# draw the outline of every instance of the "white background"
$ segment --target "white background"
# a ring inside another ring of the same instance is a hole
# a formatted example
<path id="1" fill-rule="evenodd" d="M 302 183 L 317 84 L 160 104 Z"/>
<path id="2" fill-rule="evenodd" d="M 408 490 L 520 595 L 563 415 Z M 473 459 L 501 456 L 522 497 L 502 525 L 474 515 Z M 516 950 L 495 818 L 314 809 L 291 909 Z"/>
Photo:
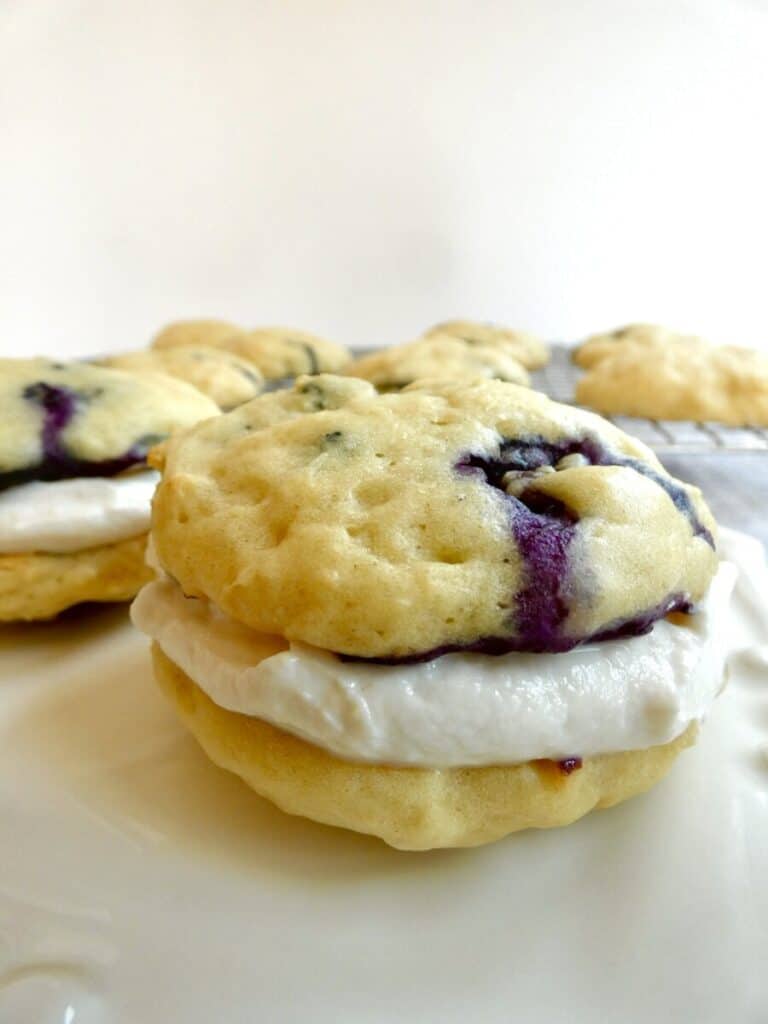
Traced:
<path id="1" fill-rule="evenodd" d="M 437 319 L 456 314 L 497 319 L 564 339 L 640 317 L 707 334 L 716 340 L 768 345 L 765 317 L 768 162 L 764 144 L 768 90 L 768 4 L 763 0 L 516 0 L 413 0 L 286 0 L 280 3 L 226 0 L 0 0 L 0 352 L 84 353 L 138 346 L 166 319 L 207 313 L 254 324 L 285 321 L 358 345 L 403 340 Z"/>

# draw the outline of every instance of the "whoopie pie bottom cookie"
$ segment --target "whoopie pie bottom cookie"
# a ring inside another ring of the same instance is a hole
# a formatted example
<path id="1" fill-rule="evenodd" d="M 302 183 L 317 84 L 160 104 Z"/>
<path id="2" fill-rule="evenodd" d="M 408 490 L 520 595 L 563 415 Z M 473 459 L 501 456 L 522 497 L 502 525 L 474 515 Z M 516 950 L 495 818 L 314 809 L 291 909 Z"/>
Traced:
<path id="1" fill-rule="evenodd" d="M 317 746 L 257 718 L 229 711 L 216 704 L 154 643 L 152 650 L 155 678 L 211 761 L 242 778 L 250 787 L 288 813 L 379 837 L 396 849 L 418 851 L 444 847 L 470 847 L 485 844 L 526 828 L 547 828 L 568 825 L 594 809 L 607 808 L 646 791 L 666 775 L 678 755 L 695 742 L 698 728 L 695 722 L 673 741 L 646 749 L 593 756 L 574 764 L 538 759 L 512 765 L 442 768 L 392 767 L 351 762 L 336 757 Z"/>
<path id="2" fill-rule="evenodd" d="M 154 575 L 145 562 L 146 534 L 133 538 L 89 549 L 67 553 L 42 553 L 0 554 L 0 622 L 46 620 L 74 605 L 87 602 L 117 602 L 130 600 Z"/>

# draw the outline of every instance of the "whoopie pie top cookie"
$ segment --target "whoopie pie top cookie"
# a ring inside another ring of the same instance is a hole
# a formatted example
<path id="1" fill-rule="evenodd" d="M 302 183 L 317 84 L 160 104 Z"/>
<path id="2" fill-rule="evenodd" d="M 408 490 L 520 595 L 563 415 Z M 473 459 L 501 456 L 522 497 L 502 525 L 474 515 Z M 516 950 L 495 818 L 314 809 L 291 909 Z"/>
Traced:
<path id="1" fill-rule="evenodd" d="M 222 348 L 255 364 L 266 379 L 270 380 L 306 374 L 337 371 L 350 361 L 350 353 L 342 346 L 300 330 L 282 327 L 267 327 L 248 330 L 214 320 L 181 321 L 168 325 L 152 341 L 152 348 L 163 349 L 194 343 Z"/>
<path id="2" fill-rule="evenodd" d="M 44 359 L 0 359 L 0 404 L 4 410 L 0 423 L 0 489 L 29 481 L 50 481 L 75 477 L 111 476 L 145 461 L 149 448 L 166 438 L 173 429 L 186 426 L 219 413 L 218 406 L 192 386 L 174 378 L 158 374 L 136 374 L 82 363 L 61 364 Z"/>
<path id="3" fill-rule="evenodd" d="M 517 359 L 502 347 L 483 344 L 469 344 L 463 339 L 447 335 L 433 335 L 408 343 L 394 346 L 359 358 L 346 367 L 345 374 L 368 380 L 380 391 L 393 391 L 400 390 L 417 379 L 439 377 L 463 381 L 479 378 L 500 379 L 523 385 L 530 383 L 528 373 Z"/>
<path id="4" fill-rule="evenodd" d="M 458 338 L 471 345 L 502 347 L 528 369 L 535 369 L 546 364 L 549 359 L 549 352 L 546 345 L 533 335 L 527 332 L 507 328 L 500 325 L 463 320 L 454 320 L 437 324 L 424 332 L 424 337 L 431 337 L 435 335 L 448 335 Z"/>
<path id="5" fill-rule="evenodd" d="M 222 410 L 228 410 L 252 399 L 263 390 L 264 379 L 260 371 L 252 362 L 220 348 L 202 345 L 180 345 L 172 348 L 135 351 L 109 357 L 99 361 L 100 365 L 136 372 L 160 372 L 184 380 L 212 399 Z"/>
<path id="6" fill-rule="evenodd" d="M 501 381 L 422 381 L 399 393 L 377 394 L 369 383 L 349 378 L 323 376 L 298 380 L 293 390 L 269 394 L 169 441 L 161 451 L 165 469 L 153 506 L 153 532 L 160 561 L 189 597 L 205 596 L 233 618 L 254 629 L 355 657 L 389 661 L 426 659 L 454 649 L 499 654 L 508 651 L 564 651 L 585 640 L 641 633 L 673 609 L 686 609 L 702 597 L 716 569 L 712 517 L 698 490 L 669 477 L 648 448 L 595 415 L 550 401 L 544 395 Z"/>
<path id="7" fill-rule="evenodd" d="M 660 348 L 679 345 L 688 346 L 709 346 L 704 340 L 695 336 L 683 334 L 658 325 L 640 323 L 625 326 L 612 331 L 591 336 L 573 350 L 572 357 L 576 364 L 586 369 L 591 368 L 608 356 L 612 356 L 622 349 L 631 346 L 647 349 Z"/>

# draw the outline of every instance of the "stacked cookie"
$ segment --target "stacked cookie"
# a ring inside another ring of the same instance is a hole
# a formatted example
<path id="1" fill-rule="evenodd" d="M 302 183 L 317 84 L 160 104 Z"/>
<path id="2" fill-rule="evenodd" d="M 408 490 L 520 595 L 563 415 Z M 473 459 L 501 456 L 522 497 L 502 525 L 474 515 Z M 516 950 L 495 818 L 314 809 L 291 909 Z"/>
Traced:
<path id="1" fill-rule="evenodd" d="M 155 456 L 162 475 L 153 509 L 153 538 L 163 577 L 144 588 L 133 607 L 134 622 L 152 637 L 156 679 L 211 757 L 290 813 L 380 836 L 400 849 L 476 845 L 525 827 L 560 825 L 641 792 L 660 778 L 694 735 L 722 683 L 723 659 L 712 624 L 722 613 L 732 579 L 714 554 L 714 522 L 698 491 L 670 477 L 647 448 L 596 416 L 551 402 L 541 394 L 501 381 L 426 381 L 387 395 L 352 377 L 301 378 L 292 390 L 268 394 L 169 441 Z"/>

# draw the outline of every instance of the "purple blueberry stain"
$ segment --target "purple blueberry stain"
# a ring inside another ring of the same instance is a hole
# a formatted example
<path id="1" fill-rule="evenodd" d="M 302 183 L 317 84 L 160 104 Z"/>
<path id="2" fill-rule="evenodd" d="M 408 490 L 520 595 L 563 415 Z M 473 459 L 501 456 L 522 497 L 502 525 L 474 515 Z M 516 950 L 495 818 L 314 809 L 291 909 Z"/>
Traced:
<path id="1" fill-rule="evenodd" d="M 43 460 L 60 460 L 64 455 L 61 440 L 61 434 L 76 414 L 78 405 L 82 400 L 75 391 L 61 386 L 53 386 L 43 381 L 27 386 L 23 393 L 24 399 L 37 405 L 43 410 L 42 438 Z"/>
<path id="2" fill-rule="evenodd" d="M 503 475 L 511 471 L 530 471 L 545 466 L 553 467 L 564 458 L 579 454 L 589 466 L 616 466 L 630 469 L 651 480 L 665 491 L 681 514 L 688 520 L 695 536 L 701 536 L 711 547 L 715 546 L 711 532 L 703 525 L 698 516 L 688 493 L 679 483 L 640 460 L 611 451 L 592 438 L 566 439 L 551 443 L 540 436 L 517 440 L 502 440 L 497 458 L 492 458 L 471 454 L 464 457 L 457 463 L 456 468 L 460 473 L 474 468 L 481 469 L 490 485 L 501 488 Z"/>
<path id="3" fill-rule="evenodd" d="M 310 375 L 316 375 L 320 373 L 320 367 L 316 352 L 313 346 L 306 342 L 291 338 L 286 338 L 285 341 L 289 344 L 294 346 L 302 350 L 307 360 L 308 367 L 306 373 Z"/>
<path id="4" fill-rule="evenodd" d="M 714 547 L 712 535 L 699 519 L 689 495 L 681 485 L 641 461 L 609 451 L 591 437 L 550 442 L 539 436 L 501 441 L 497 457 L 468 453 L 455 464 L 455 471 L 494 488 L 506 503 L 511 530 L 524 566 L 524 582 L 516 597 L 516 609 L 508 623 L 509 635 L 484 637 L 468 643 L 444 645 L 425 652 L 392 657 L 363 659 L 342 655 L 343 660 L 362 660 L 382 664 L 423 663 L 449 653 L 477 653 L 496 656 L 514 652 L 565 653 L 580 644 L 648 634 L 657 620 L 675 611 L 690 613 L 693 609 L 687 594 L 671 594 L 662 602 L 630 618 L 614 620 L 592 635 L 568 636 L 561 631 L 569 613 L 566 585 L 569 567 L 569 548 L 577 530 L 578 517 L 562 502 L 535 488 L 535 479 L 553 471 L 563 459 L 573 459 L 575 464 L 594 466 L 620 466 L 636 471 L 661 487 L 690 524 L 693 534 Z"/>
<path id="5" fill-rule="evenodd" d="M 581 769 L 583 762 L 581 757 L 577 756 L 572 756 L 559 760 L 557 763 L 558 767 L 563 774 L 568 775 L 577 770 Z"/>
<path id="6" fill-rule="evenodd" d="M 561 630 L 569 611 L 563 589 L 568 567 L 568 549 L 575 533 L 576 518 L 563 503 L 540 492 L 528 488 L 518 498 L 509 497 L 512 531 L 525 567 L 525 584 L 518 594 L 514 626 L 518 635 L 528 650 L 537 651 L 557 650 L 563 642 Z"/>
<path id="7" fill-rule="evenodd" d="M 0 491 L 21 484 L 34 481 L 48 482 L 76 477 L 113 476 L 145 461 L 148 450 L 163 439 L 160 435 L 148 434 L 141 437 L 125 452 L 114 458 L 97 461 L 83 460 L 67 451 L 62 439 L 63 432 L 82 408 L 103 394 L 103 390 L 80 391 L 39 380 L 24 389 L 22 398 L 42 409 L 41 441 L 42 457 L 40 462 L 23 468 L 0 472 Z"/>
<path id="8" fill-rule="evenodd" d="M 525 568 L 525 581 L 517 596 L 517 609 L 513 626 L 523 650 L 556 652 L 568 650 L 580 640 L 563 636 L 561 628 L 569 613 L 567 598 L 563 591 L 569 566 L 568 549 L 575 535 L 577 518 L 564 504 L 531 486 L 536 475 L 551 472 L 566 459 L 592 466 L 623 466 L 641 474 L 661 487 L 688 521 L 695 536 L 701 536 L 714 547 L 713 537 L 699 520 L 688 493 L 677 482 L 638 460 L 609 451 L 592 438 L 570 439 L 551 443 L 541 437 L 501 441 L 498 457 L 491 458 L 470 454 L 457 462 L 456 471 L 481 474 L 487 483 L 502 493 L 509 509 L 512 531 Z M 601 640 L 649 632 L 656 620 L 674 610 L 690 611 L 690 605 L 683 595 L 677 595 L 631 619 L 611 624 L 595 636 L 582 639 Z M 530 485 L 515 496 L 515 485 L 526 482 Z"/>

